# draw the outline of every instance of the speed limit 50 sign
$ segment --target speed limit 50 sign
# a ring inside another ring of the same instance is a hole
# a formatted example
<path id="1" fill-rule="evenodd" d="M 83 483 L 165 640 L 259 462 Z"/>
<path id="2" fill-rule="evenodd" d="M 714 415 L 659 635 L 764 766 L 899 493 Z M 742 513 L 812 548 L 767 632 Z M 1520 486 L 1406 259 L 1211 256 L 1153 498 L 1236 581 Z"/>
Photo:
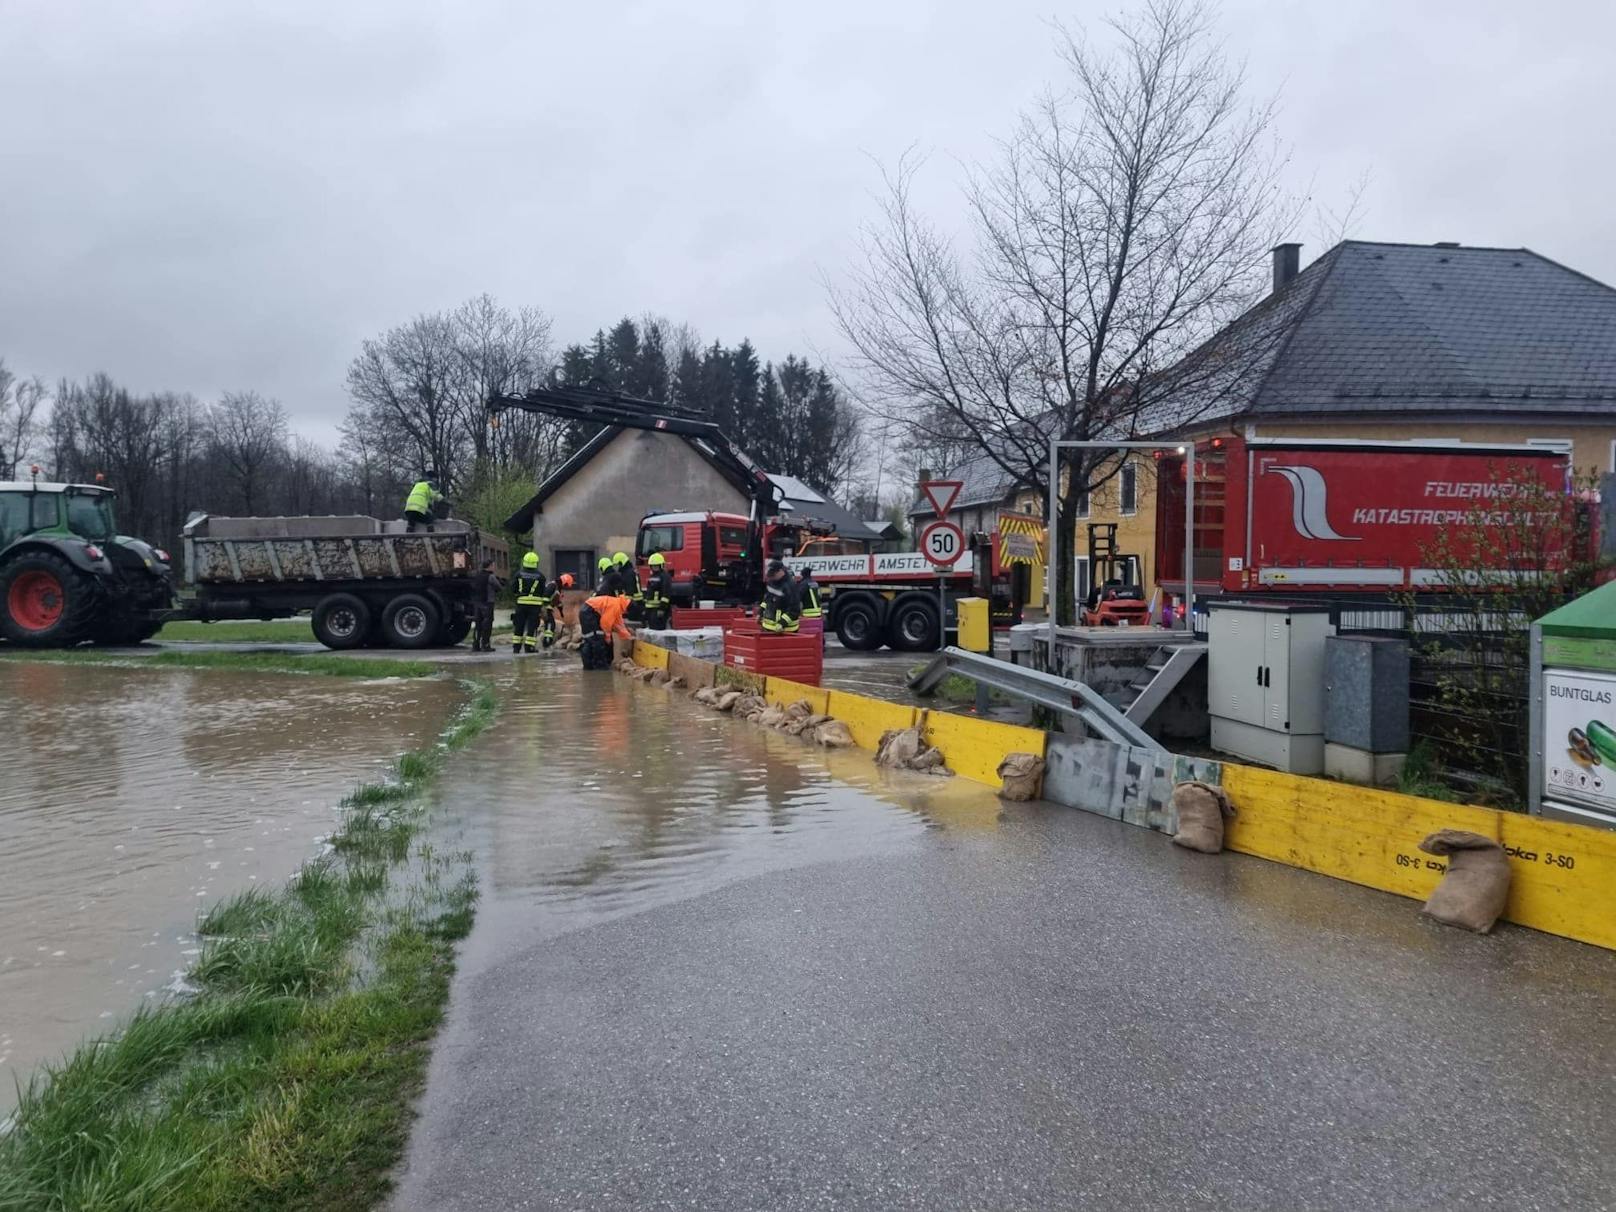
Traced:
<path id="1" fill-rule="evenodd" d="M 950 566 L 958 562 L 964 553 L 965 545 L 963 532 L 957 525 L 944 521 L 935 521 L 926 526 L 920 536 L 921 553 L 934 565 Z"/>

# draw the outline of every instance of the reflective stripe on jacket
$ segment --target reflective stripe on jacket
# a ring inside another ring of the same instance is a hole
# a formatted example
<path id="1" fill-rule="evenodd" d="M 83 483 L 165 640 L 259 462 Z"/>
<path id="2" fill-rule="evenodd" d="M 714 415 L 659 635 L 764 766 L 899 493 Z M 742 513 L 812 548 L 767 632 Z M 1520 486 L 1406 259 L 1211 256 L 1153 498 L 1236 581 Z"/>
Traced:
<path id="1" fill-rule="evenodd" d="M 515 581 L 516 604 L 528 606 L 539 606 L 544 604 L 545 579 L 542 572 L 530 572 L 524 571 L 517 574 Z"/>
<path id="2" fill-rule="evenodd" d="M 436 491 L 428 481 L 423 480 L 415 484 L 408 495 L 405 507 L 406 512 L 429 514 L 434 503 L 443 499 L 442 494 Z"/>

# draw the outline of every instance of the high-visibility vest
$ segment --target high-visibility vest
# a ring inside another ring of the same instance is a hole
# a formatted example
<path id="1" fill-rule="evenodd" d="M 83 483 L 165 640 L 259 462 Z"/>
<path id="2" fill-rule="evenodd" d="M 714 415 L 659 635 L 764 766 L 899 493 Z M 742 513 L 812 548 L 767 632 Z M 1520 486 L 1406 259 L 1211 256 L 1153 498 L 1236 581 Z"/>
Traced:
<path id="1" fill-rule="evenodd" d="M 644 591 L 644 604 L 647 609 L 659 610 L 669 603 L 668 578 L 665 570 L 659 569 L 651 574 Z"/>
<path id="2" fill-rule="evenodd" d="M 516 593 L 515 601 L 518 605 L 531 606 L 540 606 L 544 604 L 543 594 L 545 587 L 545 581 L 542 572 L 532 572 L 524 571 L 517 574 L 515 585 Z"/>
<path id="3" fill-rule="evenodd" d="M 441 494 L 436 491 L 428 481 L 423 480 L 416 483 L 409 493 L 405 506 L 406 512 L 429 514 L 435 501 L 442 499 Z"/>
<path id="4" fill-rule="evenodd" d="M 822 610 L 818 587 L 816 583 L 810 580 L 799 581 L 799 588 L 803 596 L 802 601 L 801 618 L 818 618 L 822 616 Z"/>

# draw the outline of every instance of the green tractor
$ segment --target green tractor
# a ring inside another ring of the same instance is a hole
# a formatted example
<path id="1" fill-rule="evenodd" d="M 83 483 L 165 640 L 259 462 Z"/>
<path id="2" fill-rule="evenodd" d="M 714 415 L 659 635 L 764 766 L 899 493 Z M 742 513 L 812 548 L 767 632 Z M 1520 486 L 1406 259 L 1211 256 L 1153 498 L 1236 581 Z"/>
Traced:
<path id="1" fill-rule="evenodd" d="M 161 627 L 174 600 L 169 554 L 140 540 L 116 534 L 112 491 L 102 486 L 35 481 L 0 481 L 0 638 L 18 645 L 36 648 L 69 647 L 80 643 L 129 644 L 149 639 Z"/>

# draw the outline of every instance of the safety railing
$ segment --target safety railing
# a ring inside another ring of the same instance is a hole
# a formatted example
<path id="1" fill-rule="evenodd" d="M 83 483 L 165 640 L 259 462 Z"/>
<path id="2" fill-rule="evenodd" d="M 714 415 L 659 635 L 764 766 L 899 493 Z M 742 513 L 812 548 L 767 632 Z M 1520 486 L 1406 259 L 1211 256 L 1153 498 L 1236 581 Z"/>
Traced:
<path id="1" fill-rule="evenodd" d="M 957 673 L 989 687 L 1056 712 L 1077 718 L 1093 735 L 1115 743 L 1164 752 L 1165 748 L 1087 684 L 952 647 L 944 649 L 924 668 L 909 679 L 908 686 L 919 695 L 930 696 L 950 673 Z"/>

